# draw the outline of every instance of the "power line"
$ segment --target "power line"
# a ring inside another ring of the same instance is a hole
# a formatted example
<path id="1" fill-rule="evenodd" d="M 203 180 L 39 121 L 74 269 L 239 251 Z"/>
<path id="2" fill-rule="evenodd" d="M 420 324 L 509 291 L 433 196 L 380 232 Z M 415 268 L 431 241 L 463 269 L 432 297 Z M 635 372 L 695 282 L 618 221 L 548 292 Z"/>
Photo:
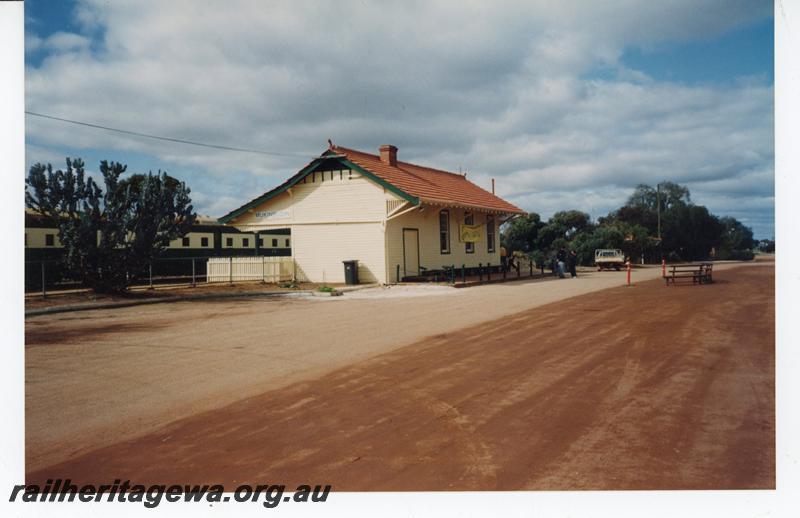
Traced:
<path id="1" fill-rule="evenodd" d="M 310 155 L 276 152 L 252 149 L 205 143 L 175 138 L 154 135 L 133 131 L 110 127 L 86 122 L 79 121 L 33 112 L 25 110 L 25 113 L 29 115 L 73 124 L 98 129 L 141 137 L 178 143 L 222 150 L 276 156 L 310 158 L 316 158 Z"/>

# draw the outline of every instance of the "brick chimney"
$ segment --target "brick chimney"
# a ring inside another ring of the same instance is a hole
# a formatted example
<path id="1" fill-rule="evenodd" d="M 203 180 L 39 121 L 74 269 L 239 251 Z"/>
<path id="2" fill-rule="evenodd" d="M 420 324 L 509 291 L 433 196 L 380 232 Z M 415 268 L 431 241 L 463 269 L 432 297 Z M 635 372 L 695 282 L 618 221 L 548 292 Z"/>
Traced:
<path id="1" fill-rule="evenodd" d="M 390 145 L 381 145 L 379 149 L 380 151 L 380 157 L 381 161 L 391 166 L 397 166 L 397 147 Z"/>

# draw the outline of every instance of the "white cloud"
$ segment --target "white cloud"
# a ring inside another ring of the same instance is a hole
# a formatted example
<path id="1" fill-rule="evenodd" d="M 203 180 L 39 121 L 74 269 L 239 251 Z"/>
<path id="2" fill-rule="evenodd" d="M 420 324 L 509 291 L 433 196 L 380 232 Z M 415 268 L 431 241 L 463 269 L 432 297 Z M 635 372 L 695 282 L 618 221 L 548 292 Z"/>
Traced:
<path id="1" fill-rule="evenodd" d="M 56 53 L 63 53 L 85 51 L 89 49 L 90 41 L 88 37 L 74 33 L 66 32 L 55 32 L 42 41 L 42 46 L 49 51 Z"/>
<path id="2" fill-rule="evenodd" d="M 49 48 L 49 58 L 27 72 L 27 105 L 32 110 L 160 135 L 307 155 L 321 152 L 328 137 L 343 145 L 370 150 L 385 142 L 399 145 L 401 158 L 454 170 L 461 166 L 483 185 L 496 176 L 500 192 L 528 209 L 543 212 L 574 207 L 602 214 L 614 199 L 623 201 L 632 185 L 670 179 L 690 184 L 698 202 L 714 199 L 720 212 L 742 206 L 753 171 L 761 171 L 761 196 L 772 190 L 772 87 L 756 77 L 722 86 L 689 86 L 656 81 L 618 62 L 625 47 L 653 48 L 673 41 L 702 40 L 772 14 L 765 2 L 629 2 L 418 2 L 393 5 L 319 1 L 312 6 L 242 0 L 211 5 L 192 2 L 112 2 L 86 0 L 75 11 L 83 35 L 61 33 L 30 44 Z M 198 208 L 219 216 L 303 167 L 306 158 L 269 157 L 224 152 L 128 137 L 29 118 L 27 133 L 39 146 L 116 150 L 114 158 L 124 161 L 126 151 L 153 155 L 153 167 L 188 170 Z M 601 80 L 587 78 L 597 66 L 614 71 L 614 77 Z M 726 206 L 722 194 L 734 200 Z"/>

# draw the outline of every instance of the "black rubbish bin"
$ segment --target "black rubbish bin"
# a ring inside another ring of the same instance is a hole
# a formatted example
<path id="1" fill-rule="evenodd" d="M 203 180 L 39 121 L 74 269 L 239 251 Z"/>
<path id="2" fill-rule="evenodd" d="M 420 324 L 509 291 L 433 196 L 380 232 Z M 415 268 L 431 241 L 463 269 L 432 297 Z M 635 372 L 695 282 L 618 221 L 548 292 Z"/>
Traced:
<path id="1" fill-rule="evenodd" d="M 347 261 L 343 261 L 344 266 L 345 282 L 348 285 L 352 285 L 359 284 L 358 271 L 358 260 L 349 260 Z"/>

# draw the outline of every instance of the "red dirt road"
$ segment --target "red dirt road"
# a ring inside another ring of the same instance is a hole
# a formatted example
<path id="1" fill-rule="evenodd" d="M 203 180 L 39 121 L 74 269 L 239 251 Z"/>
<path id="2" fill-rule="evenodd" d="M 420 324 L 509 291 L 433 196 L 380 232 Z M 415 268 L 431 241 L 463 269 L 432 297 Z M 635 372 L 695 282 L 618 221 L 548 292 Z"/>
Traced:
<path id="1" fill-rule="evenodd" d="M 774 268 L 770 265 L 715 272 L 716 284 L 665 288 L 660 281 L 602 291 L 529 310 L 504 319 L 442 335 L 339 370 L 319 378 L 249 398 L 218 410 L 190 416 L 142 437 L 93 451 L 63 463 L 28 474 L 28 482 L 42 482 L 48 478 L 70 478 L 76 482 L 110 483 L 117 478 L 143 483 L 224 483 L 232 487 L 240 483 L 332 484 L 334 490 L 713 489 L 775 488 L 774 313 Z"/>

